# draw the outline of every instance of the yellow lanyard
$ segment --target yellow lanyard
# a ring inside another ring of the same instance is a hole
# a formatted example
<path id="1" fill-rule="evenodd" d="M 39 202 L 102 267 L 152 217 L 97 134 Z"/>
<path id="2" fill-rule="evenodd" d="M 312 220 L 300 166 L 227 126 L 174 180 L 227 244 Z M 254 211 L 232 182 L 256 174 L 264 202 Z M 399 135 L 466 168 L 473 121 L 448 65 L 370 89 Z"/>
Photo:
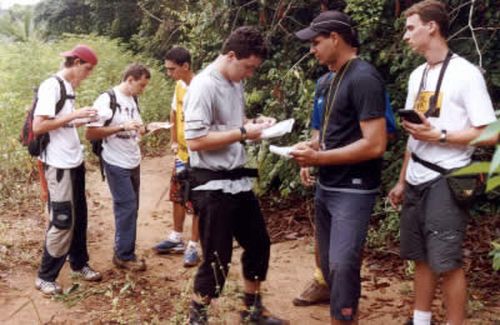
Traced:
<path id="1" fill-rule="evenodd" d="M 333 105 L 335 104 L 336 96 L 341 82 L 343 78 L 345 73 L 354 59 L 351 59 L 342 67 L 340 71 L 336 74 L 334 79 L 330 85 L 327 95 L 327 99 L 323 116 L 323 121 L 321 139 L 321 149 L 325 150 L 325 136 L 327 128 L 327 122 L 329 121 L 331 113 L 333 109 Z M 333 94 L 333 98 L 332 99 L 331 92 L 335 84 L 335 90 Z"/>

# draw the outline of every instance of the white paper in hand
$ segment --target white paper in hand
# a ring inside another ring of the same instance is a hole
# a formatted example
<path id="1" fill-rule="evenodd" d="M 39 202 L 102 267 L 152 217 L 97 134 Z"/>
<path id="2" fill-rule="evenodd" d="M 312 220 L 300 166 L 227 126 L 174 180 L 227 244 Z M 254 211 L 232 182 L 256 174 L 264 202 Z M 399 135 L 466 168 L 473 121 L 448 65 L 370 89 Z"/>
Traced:
<path id="1" fill-rule="evenodd" d="M 269 148 L 272 153 L 282 156 L 287 159 L 288 159 L 292 157 L 290 154 L 294 149 L 295 148 L 291 146 L 285 147 L 281 147 L 273 145 L 269 145 L 271 146 Z"/>
<path id="2" fill-rule="evenodd" d="M 278 137 L 282 136 L 287 133 L 290 133 L 293 127 L 295 119 L 291 118 L 291 119 L 284 120 L 280 122 L 279 122 L 272 126 L 263 130 L 262 131 L 261 135 L 261 139 L 266 139 Z"/>
<path id="3" fill-rule="evenodd" d="M 147 126 L 148 132 L 153 132 L 159 129 L 168 129 L 172 127 L 172 124 L 168 122 L 150 122 Z"/>

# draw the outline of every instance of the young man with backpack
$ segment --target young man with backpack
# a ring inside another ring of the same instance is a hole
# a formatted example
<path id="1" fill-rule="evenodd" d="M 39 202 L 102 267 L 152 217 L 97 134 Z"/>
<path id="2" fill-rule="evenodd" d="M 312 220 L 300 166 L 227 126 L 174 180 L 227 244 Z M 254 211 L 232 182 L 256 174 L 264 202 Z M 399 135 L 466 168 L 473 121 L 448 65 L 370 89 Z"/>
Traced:
<path id="1" fill-rule="evenodd" d="M 359 298 L 361 294 L 360 272 L 361 268 L 361 251 L 366 238 L 369 221 L 379 189 L 381 178 L 382 156 L 385 151 L 387 141 L 385 111 L 385 92 L 383 79 L 373 66 L 357 57 L 359 42 L 352 18 L 339 11 L 326 11 L 314 18 L 310 26 L 296 33 L 299 39 L 311 42 L 310 52 L 314 54 L 319 63 L 327 66 L 336 73 L 327 93 L 322 122 L 318 141 L 297 144 L 291 154 L 301 167 L 318 166 L 318 177 L 315 199 L 315 214 L 316 236 L 319 245 L 320 261 L 322 272 L 329 285 L 331 301 L 330 306 L 331 324 L 357 324 Z"/>
<path id="2" fill-rule="evenodd" d="M 405 109 L 417 111 L 421 123 L 413 123 L 404 119 L 402 125 L 410 135 L 398 182 L 389 193 L 390 202 L 395 207 L 402 203 L 400 227 L 400 253 L 402 258 L 415 261 L 415 276 L 414 280 L 415 298 L 413 317 L 407 324 L 422 325 L 431 325 L 431 306 L 440 276 L 447 320 L 447 324 L 460 325 L 465 323 L 467 301 L 465 272 L 462 266 L 463 262 L 462 246 L 466 230 L 468 215 L 467 208 L 457 201 L 447 180 L 437 169 L 452 170 L 469 164 L 474 149 L 469 143 L 479 136 L 485 127 L 496 120 L 492 103 L 487 91 L 485 80 L 477 67 L 450 50 L 447 43 L 450 21 L 446 5 L 440 1 L 426 0 L 414 4 L 404 12 L 406 26 L 403 38 L 413 51 L 424 57 L 426 62 L 415 69 L 410 75 Z"/>
<path id="3" fill-rule="evenodd" d="M 169 195 L 173 205 L 173 230 L 170 234 L 167 239 L 156 245 L 154 249 L 158 254 L 177 253 L 184 253 L 184 267 L 191 267 L 197 265 L 200 260 L 198 252 L 198 248 L 199 234 L 198 230 L 199 218 L 193 214 L 191 234 L 191 238 L 186 247 L 182 239 L 183 233 L 183 227 L 186 214 L 186 210 L 191 210 L 191 203 L 186 201 L 184 183 L 179 178 L 186 170 L 189 157 L 184 132 L 184 113 L 183 108 L 184 98 L 194 74 L 191 68 L 191 54 L 184 48 L 180 47 L 176 47 L 167 52 L 164 65 L 168 76 L 177 82 L 176 83 L 170 114 L 171 130 L 171 148 L 175 155 L 175 161 L 171 179 Z"/>
<path id="4" fill-rule="evenodd" d="M 132 64 L 126 68 L 120 84 L 97 98 L 93 105 L 98 110 L 99 121 L 88 124 L 85 137 L 93 142 L 102 140 L 102 147 L 101 158 L 108 184 L 113 200 L 113 209 L 115 217 L 115 235 L 114 252 L 112 261 L 115 266 L 134 271 L 144 271 L 146 267 L 145 261 L 135 253 L 139 199 L 141 154 L 139 144 L 140 137 L 146 132 L 141 116 L 137 100 L 137 96 L 141 95 L 148 84 L 151 74 L 145 66 L 138 64 Z"/>
<path id="5" fill-rule="evenodd" d="M 34 108 L 32 129 L 35 136 L 44 136 L 46 140 L 44 146 L 39 148 L 39 160 L 43 162 L 48 186 L 49 198 L 49 224 L 46 234 L 43 255 L 35 285 L 43 294 L 50 295 L 62 293 L 62 289 L 56 279 L 68 256 L 71 268 L 74 274 L 88 281 L 97 281 L 101 279 L 101 274 L 93 270 L 88 264 L 89 258 L 87 248 L 87 206 L 85 192 L 85 173 L 83 149 L 76 128 L 82 125 L 89 119 L 95 118 L 97 111 L 89 106 L 76 110 L 74 102 L 75 94 L 74 90 L 89 76 L 98 61 L 97 57 L 93 50 L 85 45 L 78 45 L 71 50 L 61 53 L 65 59 L 63 68 L 56 75 L 45 80 L 40 86 L 37 93 L 37 100 Z"/>

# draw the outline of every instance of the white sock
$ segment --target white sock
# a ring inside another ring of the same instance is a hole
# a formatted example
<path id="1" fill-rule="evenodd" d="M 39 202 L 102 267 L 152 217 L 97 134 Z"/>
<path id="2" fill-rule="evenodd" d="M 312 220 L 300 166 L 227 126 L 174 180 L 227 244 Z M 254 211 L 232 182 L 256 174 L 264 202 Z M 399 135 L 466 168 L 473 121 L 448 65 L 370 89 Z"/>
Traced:
<path id="1" fill-rule="evenodd" d="M 168 238 L 170 241 L 178 243 L 182 241 L 182 233 L 174 231 L 172 231 L 169 236 Z"/>
<path id="2" fill-rule="evenodd" d="M 431 320 L 432 314 L 430 311 L 426 311 L 414 310 L 413 317 L 413 324 L 416 325 L 429 325 L 431 324 Z"/>
<path id="3" fill-rule="evenodd" d="M 194 241 L 190 240 L 189 239 L 187 247 L 191 247 L 196 248 L 198 247 L 198 243 Z"/>

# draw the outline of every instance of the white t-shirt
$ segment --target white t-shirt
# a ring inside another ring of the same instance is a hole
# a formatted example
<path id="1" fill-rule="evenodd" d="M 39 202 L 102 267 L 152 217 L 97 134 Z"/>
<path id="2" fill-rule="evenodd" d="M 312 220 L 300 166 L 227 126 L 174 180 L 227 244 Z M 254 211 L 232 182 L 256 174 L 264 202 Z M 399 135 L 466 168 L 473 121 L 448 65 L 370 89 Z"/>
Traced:
<path id="1" fill-rule="evenodd" d="M 140 145 L 139 147 L 140 134 L 136 131 L 122 131 L 109 136 L 103 140 L 103 145 L 102 158 L 109 164 L 126 169 L 131 169 L 136 167 L 140 164 L 141 158 Z M 127 96 L 118 90 L 118 87 L 114 87 L 117 103 L 117 108 L 109 126 L 115 126 L 134 120 L 142 124 L 142 120 L 136 102 L 132 96 Z M 99 119 L 97 122 L 89 123 L 87 127 L 100 127 L 104 126 L 105 121 L 112 117 L 112 111 L 110 107 L 110 97 L 108 93 L 103 93 L 94 102 L 93 107 L 98 110 Z"/>
<path id="2" fill-rule="evenodd" d="M 55 130 L 49 131 L 50 141 L 45 151 L 40 156 L 38 159 L 53 167 L 65 169 L 74 168 L 82 164 L 84 157 L 83 150 L 76 127 L 71 122 Z M 56 78 L 52 77 L 42 82 L 38 90 L 38 99 L 34 114 L 36 116 L 47 116 L 50 118 L 55 118 L 56 105 L 60 98 L 60 85 Z M 58 117 L 70 114 L 75 110 L 75 99 L 67 99 L 58 115 Z M 67 95 L 75 95 L 72 85 L 68 81 L 63 78 L 61 73 L 56 74 L 63 80 L 66 90 Z"/>
<path id="3" fill-rule="evenodd" d="M 453 55 L 445 72 L 441 87 L 437 106 L 441 107 L 438 117 L 429 117 L 429 122 L 437 129 L 443 129 L 449 132 L 464 130 L 473 127 L 480 127 L 496 121 L 492 103 L 488 93 L 484 79 L 477 67 L 458 55 Z M 421 141 L 417 140 L 410 136 L 408 142 L 408 150 L 415 153 L 421 158 L 445 168 L 450 169 L 462 167 L 470 163 L 470 158 L 474 150 L 472 146 L 455 145 Z M 434 93 L 442 64 L 429 69 L 420 98 L 426 98 L 420 101 L 418 105 L 414 105 L 419 90 L 420 82 L 427 64 L 423 64 L 413 71 L 410 77 L 405 109 L 411 109 L 415 108 L 424 114 L 428 109 L 428 97 Z M 406 174 L 406 179 L 410 184 L 417 185 L 431 180 L 439 176 L 438 173 L 410 159 Z"/>

